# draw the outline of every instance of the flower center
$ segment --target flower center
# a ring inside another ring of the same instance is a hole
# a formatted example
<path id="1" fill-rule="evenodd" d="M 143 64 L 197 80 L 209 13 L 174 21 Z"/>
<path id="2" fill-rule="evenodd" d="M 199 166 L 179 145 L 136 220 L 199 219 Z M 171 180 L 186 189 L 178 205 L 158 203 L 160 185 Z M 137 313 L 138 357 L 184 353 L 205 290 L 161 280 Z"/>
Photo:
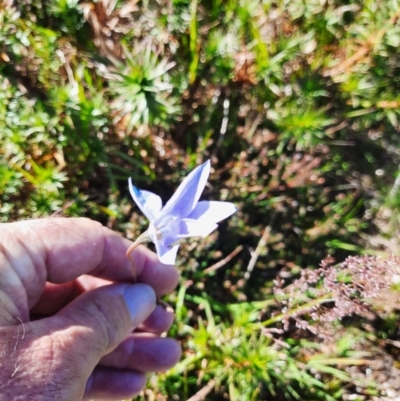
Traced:
<path id="1" fill-rule="evenodd" d="M 178 237 L 179 233 L 180 219 L 175 216 L 170 216 L 166 216 L 161 218 L 154 222 L 153 227 L 149 227 L 149 231 L 152 231 L 152 233 L 158 241 L 163 240 L 167 242 L 166 245 L 175 241 Z"/>

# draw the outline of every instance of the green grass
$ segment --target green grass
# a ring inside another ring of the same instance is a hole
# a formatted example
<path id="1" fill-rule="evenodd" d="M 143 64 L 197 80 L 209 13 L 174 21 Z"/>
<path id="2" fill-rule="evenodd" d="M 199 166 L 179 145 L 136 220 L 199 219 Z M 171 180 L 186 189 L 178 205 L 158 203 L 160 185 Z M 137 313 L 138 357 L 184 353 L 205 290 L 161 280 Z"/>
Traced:
<path id="1" fill-rule="evenodd" d="M 181 340 L 185 351 L 181 362 L 168 373 L 153 377 L 140 400 L 188 399 L 209 384 L 207 400 L 258 400 L 334 400 L 353 393 L 372 398 L 381 383 L 365 382 L 354 373 L 379 346 L 381 338 L 395 338 L 400 320 L 377 304 L 373 307 L 380 320 L 371 325 L 366 316 L 353 316 L 329 325 L 338 335 L 322 340 L 306 331 L 285 330 L 278 324 L 274 333 L 264 334 L 259 320 L 280 312 L 282 306 L 272 293 L 276 277 L 291 283 L 303 269 L 314 269 L 329 253 L 339 262 L 349 255 L 398 253 L 399 177 L 400 59 L 400 1 L 358 1 L 174 0 L 128 2 L 86 2 L 59 0 L 29 0 L 0 8 L 0 221 L 57 215 L 91 217 L 134 240 L 148 224 L 129 197 L 126 178 L 131 177 L 139 187 L 152 190 L 167 200 L 187 172 L 208 158 L 214 166 L 204 198 L 233 201 L 240 210 L 207 239 L 190 241 L 180 250 L 178 267 L 182 276 L 180 288 L 166 299 L 176 310 L 177 320 L 170 334 Z"/>

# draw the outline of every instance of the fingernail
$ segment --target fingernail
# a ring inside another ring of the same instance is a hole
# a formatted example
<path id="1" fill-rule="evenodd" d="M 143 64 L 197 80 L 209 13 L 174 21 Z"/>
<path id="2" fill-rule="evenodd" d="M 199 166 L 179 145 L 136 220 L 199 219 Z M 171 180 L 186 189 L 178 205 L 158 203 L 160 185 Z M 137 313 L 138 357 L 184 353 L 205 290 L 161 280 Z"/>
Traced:
<path id="1" fill-rule="evenodd" d="M 124 293 L 124 297 L 131 315 L 132 324 L 136 326 L 140 324 L 152 313 L 156 306 L 156 296 L 154 290 L 150 286 L 143 284 L 137 284 L 129 286 L 125 289 Z"/>

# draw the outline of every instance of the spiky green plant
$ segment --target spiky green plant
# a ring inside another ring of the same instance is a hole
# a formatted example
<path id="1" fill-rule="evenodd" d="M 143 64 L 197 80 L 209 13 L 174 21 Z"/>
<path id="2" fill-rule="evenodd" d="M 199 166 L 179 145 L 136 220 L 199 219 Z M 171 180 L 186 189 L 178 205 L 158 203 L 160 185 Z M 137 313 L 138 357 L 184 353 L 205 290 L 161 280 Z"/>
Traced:
<path id="1" fill-rule="evenodd" d="M 160 59 L 156 54 L 152 53 L 150 48 L 131 53 L 125 49 L 123 61 L 112 60 L 115 68 L 110 81 L 110 88 L 114 99 L 112 103 L 112 107 L 117 113 L 115 121 L 125 120 L 126 130 L 130 132 L 142 124 L 161 124 L 166 122 L 179 110 L 175 103 L 171 92 L 173 88 L 169 81 L 168 72 L 176 63 L 170 62 L 166 59 Z"/>

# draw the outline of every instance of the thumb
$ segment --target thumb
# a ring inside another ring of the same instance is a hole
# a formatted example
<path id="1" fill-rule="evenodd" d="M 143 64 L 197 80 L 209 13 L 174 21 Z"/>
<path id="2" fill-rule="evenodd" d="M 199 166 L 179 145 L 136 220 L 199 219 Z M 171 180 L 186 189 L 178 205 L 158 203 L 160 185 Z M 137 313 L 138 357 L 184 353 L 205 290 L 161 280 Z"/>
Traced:
<path id="1" fill-rule="evenodd" d="M 51 318 L 41 320 L 32 323 L 43 327 L 35 327 L 38 331 L 47 334 L 46 339 L 52 343 L 40 348 L 52 349 L 52 365 L 60 364 L 69 367 L 62 370 L 62 374 L 51 379 L 47 376 L 47 382 L 61 382 L 65 393 L 70 395 L 64 399 L 79 399 L 85 388 L 87 380 L 102 357 L 110 352 L 153 312 L 156 306 L 156 296 L 154 291 L 150 286 L 143 284 L 114 284 L 89 291 L 80 296 Z M 52 377 L 53 370 L 47 373 Z"/>
<path id="2" fill-rule="evenodd" d="M 154 291 L 150 286 L 143 284 L 114 284 L 108 286 L 100 287 L 84 293 L 50 319 L 55 319 L 54 323 L 58 324 L 67 329 L 69 337 L 73 333 L 71 340 L 74 342 L 73 346 L 85 346 L 85 359 L 90 357 L 92 368 L 96 365 L 103 356 L 112 350 L 138 326 L 146 320 L 156 307 L 156 296 Z"/>

